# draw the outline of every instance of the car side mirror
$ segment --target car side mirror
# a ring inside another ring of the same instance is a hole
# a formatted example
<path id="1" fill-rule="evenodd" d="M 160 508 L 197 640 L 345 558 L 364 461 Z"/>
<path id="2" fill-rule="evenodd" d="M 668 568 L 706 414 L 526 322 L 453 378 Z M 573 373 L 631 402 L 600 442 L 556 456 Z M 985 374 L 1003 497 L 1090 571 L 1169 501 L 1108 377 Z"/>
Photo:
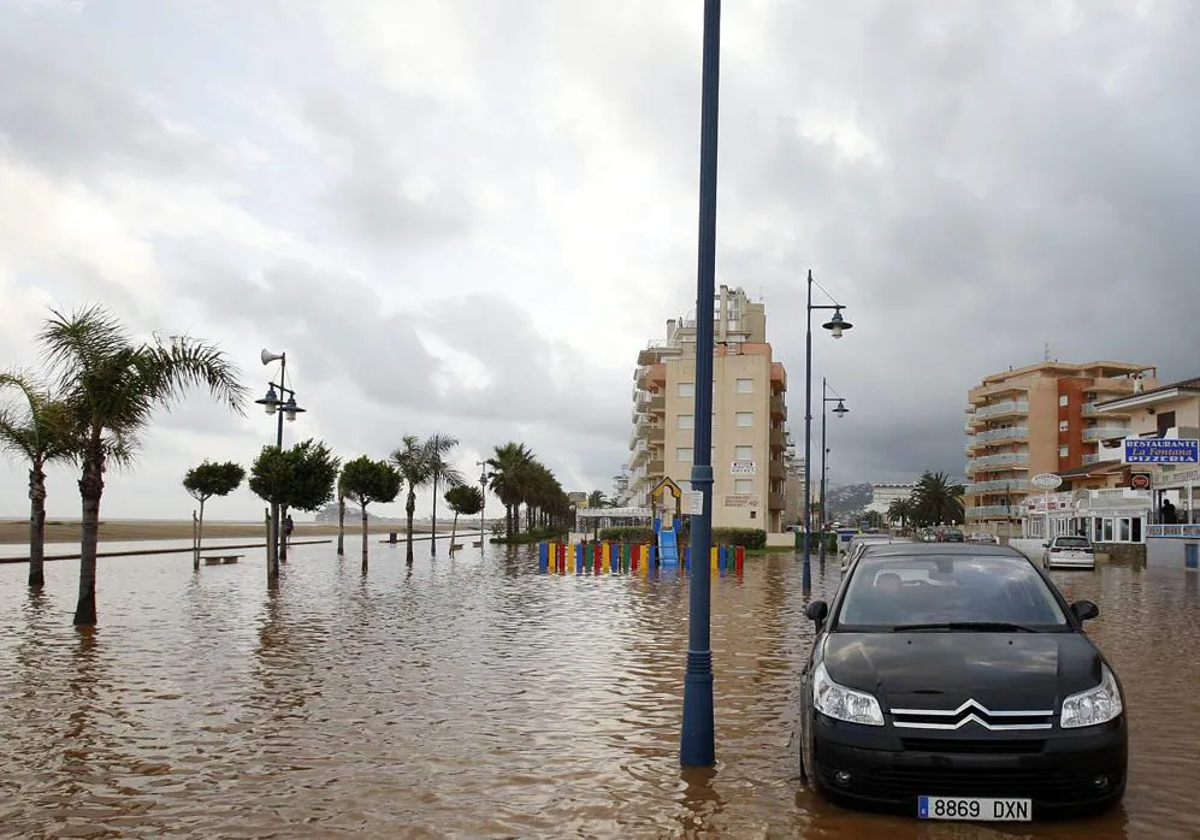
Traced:
<path id="1" fill-rule="evenodd" d="M 1049 547 L 1051 543 L 1047 542 L 1043 542 L 1042 545 L 1042 547 Z"/>
<path id="2" fill-rule="evenodd" d="M 805 609 L 805 613 L 807 617 L 818 625 L 822 624 L 825 620 L 828 614 L 828 606 L 826 602 L 822 600 L 816 600 L 809 603 Z"/>
<path id="3" fill-rule="evenodd" d="M 1079 600 L 1074 602 L 1070 605 L 1070 609 L 1077 619 L 1082 622 L 1099 617 L 1099 608 L 1095 603 L 1089 600 Z"/>

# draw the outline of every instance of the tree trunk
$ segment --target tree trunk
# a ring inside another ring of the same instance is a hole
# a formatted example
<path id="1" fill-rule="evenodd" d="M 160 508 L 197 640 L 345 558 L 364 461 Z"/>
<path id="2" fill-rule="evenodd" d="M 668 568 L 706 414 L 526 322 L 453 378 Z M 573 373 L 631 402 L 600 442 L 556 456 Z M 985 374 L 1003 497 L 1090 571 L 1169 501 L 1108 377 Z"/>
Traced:
<path id="1" fill-rule="evenodd" d="M 28 584 L 30 588 L 41 589 L 44 585 L 45 498 L 46 500 L 45 476 L 41 463 L 35 463 L 29 473 L 30 525 L 29 563 Z"/>
<path id="2" fill-rule="evenodd" d="M 434 476 L 432 486 L 432 497 L 433 501 L 432 505 L 431 528 L 431 554 L 436 556 L 436 546 L 437 526 L 436 521 L 438 481 L 436 476 Z"/>
<path id="3" fill-rule="evenodd" d="M 275 562 L 275 555 L 274 524 L 277 507 L 273 505 L 271 507 L 264 509 L 267 548 L 266 555 L 266 561 L 268 576 L 267 580 L 269 589 L 273 589 L 277 583 L 278 568 Z"/>
<path id="4" fill-rule="evenodd" d="M 338 504 L 339 511 L 338 528 L 337 553 L 340 557 L 344 555 L 344 541 L 345 519 L 346 506 L 344 497 L 339 497 Z"/>
<path id="5" fill-rule="evenodd" d="M 79 482 L 82 503 L 79 592 L 77 606 L 73 621 L 74 625 L 93 627 L 97 622 L 96 597 L 96 572 L 100 502 L 104 485 L 103 480 L 104 454 L 93 452 L 85 456 L 82 476 Z"/>
<path id="6" fill-rule="evenodd" d="M 279 547 L 279 559 L 281 563 L 287 563 L 287 548 L 288 538 L 286 530 L 286 521 L 288 513 L 288 506 L 282 505 L 280 509 L 279 520 L 276 537 Z"/>
<path id="7" fill-rule="evenodd" d="M 407 549 L 406 554 L 406 562 L 411 564 L 414 560 L 413 547 L 413 525 L 415 509 L 415 488 L 410 483 L 410 487 L 406 502 L 406 518 L 407 522 L 406 545 Z"/>
<path id="8" fill-rule="evenodd" d="M 199 571 L 200 563 L 200 557 L 202 549 L 203 528 L 205 500 L 202 498 L 200 501 L 200 509 L 198 521 L 197 536 L 197 541 L 194 554 L 194 569 Z"/>
<path id="9" fill-rule="evenodd" d="M 452 554 L 456 537 L 456 533 L 458 514 L 457 509 L 454 513 L 454 517 L 452 527 L 452 533 L 450 543 L 450 551 Z"/>
<path id="10" fill-rule="evenodd" d="M 366 574 L 368 570 L 368 557 L 369 553 L 368 542 L 368 519 L 367 504 L 361 503 L 361 524 L 362 532 L 361 536 L 362 550 L 362 573 Z"/>
<path id="11" fill-rule="evenodd" d="M 506 540 L 511 541 L 514 535 L 514 506 L 506 502 L 505 505 L 505 526 Z"/>

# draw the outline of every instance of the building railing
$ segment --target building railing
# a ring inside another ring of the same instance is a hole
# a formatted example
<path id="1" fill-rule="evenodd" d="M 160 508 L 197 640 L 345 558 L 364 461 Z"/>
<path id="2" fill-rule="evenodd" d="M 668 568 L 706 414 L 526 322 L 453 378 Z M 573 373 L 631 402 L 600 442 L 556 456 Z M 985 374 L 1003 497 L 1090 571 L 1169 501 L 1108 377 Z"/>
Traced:
<path id="1" fill-rule="evenodd" d="M 993 518 L 1013 518 L 1021 516 L 1021 510 L 1019 506 L 992 505 L 988 506 L 969 507 L 965 509 L 965 515 L 967 519 Z"/>
<path id="2" fill-rule="evenodd" d="M 1019 440 L 1028 438 L 1029 430 L 1027 426 L 1015 426 L 974 433 L 974 440 L 978 443 L 984 443 L 995 441 L 1015 439 Z"/>
<path id="3" fill-rule="evenodd" d="M 1095 441 L 1119 438 L 1123 438 L 1127 436 L 1131 433 L 1129 427 L 1125 426 L 1099 426 L 1095 427 L 1087 428 L 1083 431 L 1083 440 Z"/>
<path id="4" fill-rule="evenodd" d="M 1082 462 L 1085 465 L 1097 463 L 1103 460 L 1103 456 L 1098 453 L 1088 453 L 1083 455 Z"/>
<path id="5" fill-rule="evenodd" d="M 1027 464 L 1029 458 L 1028 453 L 1002 453 L 994 455 L 987 456 L 969 461 L 967 465 L 967 472 L 997 465 L 1022 464 Z"/>
<path id="6" fill-rule="evenodd" d="M 981 419 L 1009 414 L 1028 414 L 1029 404 L 1027 401 L 1006 401 L 999 403 L 978 407 L 975 413 L 975 417 Z"/>
<path id="7" fill-rule="evenodd" d="M 965 489 L 968 494 L 976 494 L 994 492 L 1010 492 L 1014 493 L 1027 492 L 1030 488 L 1029 481 L 1024 479 L 1002 479 L 967 484 Z"/>

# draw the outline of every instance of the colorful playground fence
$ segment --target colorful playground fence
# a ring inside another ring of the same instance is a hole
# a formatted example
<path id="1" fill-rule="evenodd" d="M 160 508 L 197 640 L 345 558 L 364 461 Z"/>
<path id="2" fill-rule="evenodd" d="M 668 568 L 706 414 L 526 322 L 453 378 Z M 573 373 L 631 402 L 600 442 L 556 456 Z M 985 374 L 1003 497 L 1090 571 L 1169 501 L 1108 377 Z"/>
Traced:
<path id="1" fill-rule="evenodd" d="M 664 566 L 659 561 L 657 547 L 652 544 L 644 544 L 602 541 L 588 541 L 576 543 L 545 542 L 538 545 L 539 572 L 546 574 L 591 574 L 595 576 L 606 574 L 648 574 L 652 569 L 681 567 L 685 571 L 691 568 L 691 547 L 685 547 L 681 564 L 674 563 Z M 739 576 L 743 573 L 745 553 L 744 546 L 712 546 L 710 554 L 710 570 L 720 575 L 731 573 Z"/>

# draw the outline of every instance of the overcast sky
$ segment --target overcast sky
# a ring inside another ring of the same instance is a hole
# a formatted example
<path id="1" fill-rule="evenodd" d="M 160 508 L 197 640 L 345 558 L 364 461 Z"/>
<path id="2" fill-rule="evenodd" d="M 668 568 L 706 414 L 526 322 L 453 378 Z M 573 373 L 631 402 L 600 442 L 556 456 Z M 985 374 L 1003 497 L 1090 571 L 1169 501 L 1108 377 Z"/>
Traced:
<path id="1" fill-rule="evenodd" d="M 304 413 L 286 438 L 324 437 L 344 456 L 386 455 L 406 432 L 460 436 L 459 464 L 473 476 L 481 454 L 511 438 L 529 444 L 570 489 L 606 488 L 627 454 L 631 376 L 638 348 L 663 334 L 664 320 L 695 309 L 701 0 L 273 0 L 164 3 L 157 0 L 0 0 L 0 365 L 37 363 L 32 337 L 49 307 L 104 302 L 139 334 L 185 332 L 222 343 L 258 392 L 271 372 L 257 361 L 260 348 L 285 349 Z M 852 0 L 835 3 L 746 0 L 725 4 L 723 26 L 718 279 L 766 299 L 769 337 L 789 372 L 792 431 L 803 429 L 803 281 L 808 268 L 844 305 L 854 328 L 842 341 L 814 337 L 814 370 L 846 397 L 851 413 L 830 426 L 835 481 L 908 480 L 927 467 L 962 474 L 965 391 L 985 374 L 1043 358 L 1124 360 L 1156 364 L 1167 379 L 1199 374 L 1200 114 L 1200 28 L 1191 2 Z M 186 468 L 206 457 L 248 462 L 273 435 L 273 422 L 256 411 L 243 420 L 196 398 L 156 423 L 135 470 L 108 475 L 105 516 L 188 517 L 192 505 L 178 484 Z M 0 515 L 25 515 L 25 469 L 0 465 Z M 79 514 L 73 475 L 53 472 L 50 515 Z M 209 507 L 212 518 L 255 517 L 262 505 L 247 490 Z"/>

